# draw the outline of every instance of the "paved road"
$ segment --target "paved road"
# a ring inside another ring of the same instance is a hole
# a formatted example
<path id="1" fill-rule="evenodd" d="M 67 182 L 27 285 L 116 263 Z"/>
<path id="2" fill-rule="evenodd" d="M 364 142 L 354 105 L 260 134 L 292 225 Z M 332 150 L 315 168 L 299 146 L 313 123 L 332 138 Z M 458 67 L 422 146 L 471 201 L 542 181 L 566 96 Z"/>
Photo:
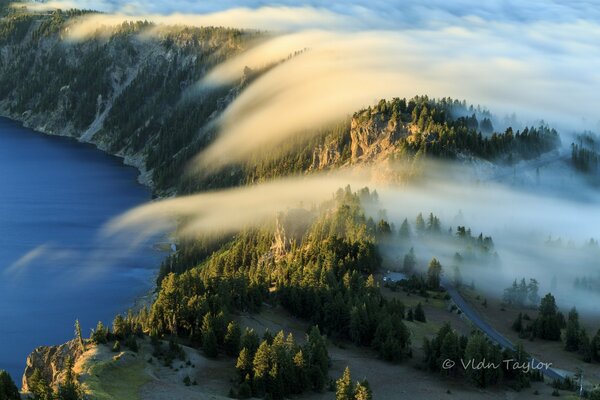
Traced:
<path id="1" fill-rule="evenodd" d="M 493 341 L 503 347 L 514 351 L 515 347 L 510 341 L 499 333 L 486 322 L 483 319 L 466 301 L 458 291 L 448 282 L 443 280 L 442 285 L 456 305 L 467 318 Z M 553 380 L 563 380 L 565 377 L 552 368 L 542 368 L 541 371 L 547 377 Z M 534 366 L 539 364 L 541 361 L 534 358 L 530 358 Z"/>

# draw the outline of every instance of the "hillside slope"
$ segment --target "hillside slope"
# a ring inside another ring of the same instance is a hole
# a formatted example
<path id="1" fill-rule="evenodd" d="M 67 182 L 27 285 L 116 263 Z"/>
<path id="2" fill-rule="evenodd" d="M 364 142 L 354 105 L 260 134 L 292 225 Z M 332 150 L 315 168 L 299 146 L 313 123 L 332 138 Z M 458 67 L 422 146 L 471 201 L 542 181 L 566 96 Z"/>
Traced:
<path id="1" fill-rule="evenodd" d="M 57 11 L 47 14 L 32 14 L 22 10 L 14 10 L 0 20 L 0 114 L 21 121 L 27 126 L 46 133 L 69 136 L 95 144 L 102 149 L 121 157 L 141 170 L 141 181 L 153 187 L 159 195 L 176 190 L 181 193 L 257 182 L 278 176 L 334 168 L 349 164 L 378 161 L 391 157 L 427 154 L 436 157 L 452 158 L 462 154 L 511 163 L 520 159 L 535 157 L 558 146 L 557 132 L 544 127 L 515 132 L 511 129 L 495 134 L 490 115 L 451 99 L 434 100 L 424 97 L 386 101 L 360 111 L 333 125 L 307 135 L 301 134 L 267 159 L 263 155 L 239 165 L 235 165 L 208 176 L 181 179 L 187 162 L 211 142 L 218 132 L 213 121 L 250 81 L 265 71 L 244 70 L 242 78 L 235 84 L 197 93 L 193 88 L 215 65 L 242 52 L 266 34 L 225 28 L 178 28 L 154 30 L 152 36 L 146 33 L 153 25 L 145 21 L 126 23 L 110 34 L 78 42 L 66 39 L 67 22 L 82 15 L 82 11 Z"/>

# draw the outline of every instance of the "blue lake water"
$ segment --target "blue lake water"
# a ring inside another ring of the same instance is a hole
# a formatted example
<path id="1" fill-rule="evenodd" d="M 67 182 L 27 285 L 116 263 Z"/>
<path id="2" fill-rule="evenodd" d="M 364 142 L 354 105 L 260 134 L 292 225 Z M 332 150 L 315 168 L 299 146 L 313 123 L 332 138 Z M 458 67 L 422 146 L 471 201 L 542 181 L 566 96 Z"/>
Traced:
<path id="1" fill-rule="evenodd" d="M 65 138 L 45 136 L 9 120 L 0 118 L 0 369 L 7 369 L 19 386 L 27 355 L 37 346 L 63 343 L 73 337 L 75 319 L 79 319 L 86 336 L 99 320 L 109 324 L 117 313 L 126 311 L 138 296 L 152 288 L 152 277 L 164 256 L 149 245 L 132 250 L 122 241 L 102 237 L 99 232 L 105 222 L 126 210 L 151 199 L 150 190 L 136 182 L 137 170 L 123 165 L 120 159 L 105 154 L 91 146 Z"/>

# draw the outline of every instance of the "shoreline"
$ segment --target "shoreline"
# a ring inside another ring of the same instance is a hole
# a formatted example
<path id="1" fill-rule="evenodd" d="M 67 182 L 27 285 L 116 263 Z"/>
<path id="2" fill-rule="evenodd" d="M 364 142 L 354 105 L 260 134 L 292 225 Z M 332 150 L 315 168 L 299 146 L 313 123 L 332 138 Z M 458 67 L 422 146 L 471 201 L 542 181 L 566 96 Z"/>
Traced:
<path id="1" fill-rule="evenodd" d="M 136 181 L 140 184 L 150 189 L 153 197 L 156 193 L 156 188 L 151 178 L 152 171 L 148 171 L 145 166 L 145 160 L 143 154 L 126 154 L 121 151 L 116 153 L 109 151 L 106 144 L 100 141 L 93 140 L 94 134 L 88 140 L 84 138 L 85 131 L 79 137 L 74 130 L 66 126 L 64 131 L 56 131 L 36 124 L 24 115 L 33 115 L 28 111 L 21 116 L 7 111 L 5 105 L 0 102 L 0 117 L 19 123 L 24 127 L 32 130 L 38 133 L 50 136 L 57 136 L 71 139 L 79 143 L 92 145 L 97 149 L 104 153 L 114 157 L 120 159 L 123 165 L 133 167 L 138 170 L 138 174 Z M 157 199 L 165 197 L 157 195 Z"/>
<path id="2" fill-rule="evenodd" d="M 116 153 L 109 151 L 107 145 L 100 141 L 82 139 L 73 129 L 67 126 L 64 130 L 52 130 L 34 123 L 25 115 L 15 115 L 10 113 L 6 110 L 5 105 L 0 102 L 0 117 L 14 122 L 41 135 L 60 137 L 75 141 L 83 145 L 94 146 L 94 148 L 114 158 L 119 160 L 122 165 L 136 169 L 138 173 L 134 182 L 150 189 L 150 194 L 151 198 L 147 201 L 157 201 L 167 196 L 155 194 L 156 189 L 151 178 L 151 172 L 146 169 L 144 164 L 145 160 L 143 154 L 125 154 L 121 151 Z M 129 310 L 136 312 L 140 310 L 144 307 L 151 307 L 156 296 L 158 287 L 156 280 L 159 274 L 161 264 L 173 250 L 171 250 L 176 243 L 170 234 L 166 233 L 162 239 L 155 244 L 167 243 L 170 249 L 165 251 L 161 251 L 164 255 L 158 264 L 152 268 L 152 272 L 147 282 L 147 289 L 137 293 L 133 293 L 128 307 L 121 311 L 121 315 L 126 315 Z M 59 346 L 59 343 L 49 346 Z M 105 321 L 109 323 L 112 321 Z"/>

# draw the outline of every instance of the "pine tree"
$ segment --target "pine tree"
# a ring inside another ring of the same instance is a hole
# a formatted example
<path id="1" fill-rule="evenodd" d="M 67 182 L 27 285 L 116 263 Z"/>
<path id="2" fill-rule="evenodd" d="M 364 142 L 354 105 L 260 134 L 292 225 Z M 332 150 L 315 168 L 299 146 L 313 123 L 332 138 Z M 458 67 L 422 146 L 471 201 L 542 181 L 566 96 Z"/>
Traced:
<path id="1" fill-rule="evenodd" d="M 254 330 L 250 328 L 246 328 L 242 336 L 241 341 L 241 347 L 247 349 L 251 357 L 253 357 L 260 344 L 260 340 L 258 336 Z"/>
<path id="2" fill-rule="evenodd" d="M 581 328 L 579 336 L 579 341 L 578 345 L 579 353 L 583 356 L 583 361 L 588 363 L 592 361 L 593 357 L 593 352 L 590 340 L 585 329 L 586 328 Z"/>
<path id="3" fill-rule="evenodd" d="M 229 356 L 234 356 L 239 353 L 240 349 L 241 335 L 241 331 L 238 324 L 234 321 L 231 321 L 227 327 L 227 331 L 225 335 L 224 342 L 226 354 L 231 355 Z"/>
<path id="4" fill-rule="evenodd" d="M 246 376 L 252 372 L 252 361 L 250 353 L 248 349 L 244 347 L 240 352 L 237 359 L 236 365 L 236 369 L 240 377 L 240 381 L 244 380 Z"/>
<path id="5" fill-rule="evenodd" d="M 125 339 L 128 334 L 127 330 L 127 326 L 125 320 L 121 314 L 118 314 L 113 321 L 113 334 L 116 338 L 121 339 Z"/>
<path id="6" fill-rule="evenodd" d="M 253 360 L 253 385 L 255 393 L 260 396 L 265 392 L 271 364 L 272 354 L 270 344 L 264 339 L 259 346 Z"/>
<path id="7" fill-rule="evenodd" d="M 427 284 L 429 288 L 435 290 L 439 289 L 441 277 L 442 266 L 436 258 L 432 258 L 430 262 L 427 274 Z"/>
<path id="8" fill-rule="evenodd" d="M 419 213 L 416 219 L 415 225 L 417 233 L 423 233 L 425 230 L 425 222 L 423 218 L 422 213 Z"/>
<path id="9" fill-rule="evenodd" d="M 214 328 L 212 315 L 210 313 L 206 313 L 203 319 L 202 328 L 202 348 L 204 353 L 207 357 L 214 358 L 218 356 L 217 337 Z"/>
<path id="10" fill-rule="evenodd" d="M 416 258 L 414 252 L 414 248 L 413 250 L 412 246 L 408 253 L 404 256 L 403 265 L 403 270 L 407 273 L 412 273 L 414 270 L 416 266 Z"/>
<path id="11" fill-rule="evenodd" d="M 439 357 L 435 363 L 435 367 L 439 368 L 444 360 L 452 360 L 456 362 L 461 358 L 461 352 L 459 339 L 457 334 L 453 330 L 449 330 L 442 338 L 441 343 L 439 343 Z M 456 372 L 456 368 L 452 368 L 454 369 L 441 370 L 442 373 L 447 374 L 451 374 Z"/>
<path id="12" fill-rule="evenodd" d="M 317 370 L 313 372 L 312 376 L 314 385 L 320 390 L 325 381 L 329 367 L 329 356 L 327 352 L 327 346 L 323 337 L 318 327 L 314 326 L 311 329 L 308 335 L 308 339 L 306 345 L 305 350 L 309 357 L 311 365 L 317 368 Z"/>
<path id="13" fill-rule="evenodd" d="M 64 382 L 58 386 L 57 396 L 57 400 L 79 400 L 83 398 L 83 395 L 73 371 L 73 361 L 70 357 L 65 364 L 65 368 L 66 372 Z"/>
<path id="14" fill-rule="evenodd" d="M 560 322 L 555 299 L 549 292 L 541 301 L 539 309 L 539 314 L 534 324 L 534 330 L 536 335 L 543 339 L 550 340 L 560 340 L 561 333 L 560 330 Z"/>
<path id="15" fill-rule="evenodd" d="M 33 373 L 29 381 L 29 390 L 33 396 L 33 400 L 53 400 L 53 393 L 51 388 L 47 380 L 43 376 L 40 370 L 36 368 Z"/>
<path id="16" fill-rule="evenodd" d="M 203 332 L 202 341 L 202 348 L 205 355 L 210 358 L 216 358 L 218 355 L 217 339 L 215 334 L 213 330 L 208 330 L 210 331 Z"/>
<path id="17" fill-rule="evenodd" d="M 483 335 L 479 333 L 475 333 L 469 337 L 467 345 L 465 349 L 464 359 L 468 362 L 471 362 L 475 365 L 485 360 L 488 355 L 488 344 Z M 486 387 L 489 383 L 488 378 L 488 372 L 485 368 L 479 369 L 470 367 L 466 369 L 465 373 L 469 381 L 475 385 L 482 388 Z"/>
<path id="18" fill-rule="evenodd" d="M 401 239 L 409 239 L 410 237 L 410 227 L 407 219 L 405 218 L 400 227 L 399 231 L 399 235 Z"/>
<path id="19" fill-rule="evenodd" d="M 574 306 L 570 311 L 568 315 L 567 325 L 565 333 L 565 350 L 572 352 L 579 350 L 580 336 L 580 329 L 578 317 L 578 312 Z"/>
<path id="20" fill-rule="evenodd" d="M 106 344 L 108 340 L 108 329 L 106 329 L 101 321 L 99 321 L 97 325 L 95 330 L 92 330 L 92 333 L 90 338 L 94 343 L 99 344 Z"/>
<path id="21" fill-rule="evenodd" d="M 76 319 L 75 324 L 75 337 L 79 345 L 82 352 L 85 352 L 85 346 L 82 335 L 81 328 L 80 324 L 78 319 Z"/>
<path id="22" fill-rule="evenodd" d="M 354 396 L 354 389 L 351 377 L 350 370 L 347 366 L 344 371 L 342 376 L 336 381 L 336 400 L 353 400 Z"/>
<path id="23" fill-rule="evenodd" d="M 371 390 L 368 381 L 365 380 L 361 382 L 357 382 L 355 389 L 354 396 L 354 400 L 372 400 L 373 398 Z"/>
<path id="24" fill-rule="evenodd" d="M 298 394 L 302 392 L 307 385 L 308 387 L 309 381 L 306 369 L 306 361 L 303 354 L 302 350 L 298 350 L 298 352 L 294 355 L 293 360 L 295 380 L 295 383 L 292 388 L 292 392 Z"/>
<path id="25" fill-rule="evenodd" d="M 425 313 L 423 309 L 422 304 L 419 302 L 416 307 L 414 313 L 414 320 L 421 322 L 426 322 L 426 318 Z"/>
<path id="26" fill-rule="evenodd" d="M 0 399 L 5 400 L 20 400 L 21 398 L 17 387 L 8 372 L 4 370 L 0 370 Z M 51 396 L 46 399 L 51 399 Z"/>

